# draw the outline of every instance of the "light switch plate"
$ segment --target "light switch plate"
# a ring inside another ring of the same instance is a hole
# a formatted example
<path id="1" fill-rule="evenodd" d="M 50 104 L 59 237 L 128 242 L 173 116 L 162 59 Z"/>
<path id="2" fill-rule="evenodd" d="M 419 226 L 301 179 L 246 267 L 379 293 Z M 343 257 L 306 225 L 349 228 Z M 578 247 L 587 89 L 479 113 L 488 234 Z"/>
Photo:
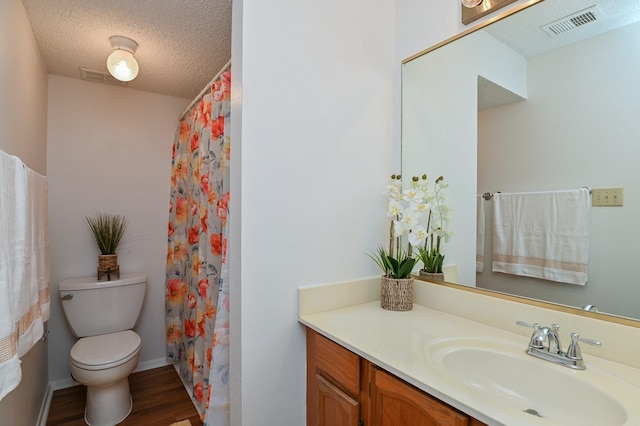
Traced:
<path id="1" fill-rule="evenodd" d="M 601 188 L 597 189 L 592 189 L 592 207 L 613 206 L 623 206 L 623 188 Z"/>

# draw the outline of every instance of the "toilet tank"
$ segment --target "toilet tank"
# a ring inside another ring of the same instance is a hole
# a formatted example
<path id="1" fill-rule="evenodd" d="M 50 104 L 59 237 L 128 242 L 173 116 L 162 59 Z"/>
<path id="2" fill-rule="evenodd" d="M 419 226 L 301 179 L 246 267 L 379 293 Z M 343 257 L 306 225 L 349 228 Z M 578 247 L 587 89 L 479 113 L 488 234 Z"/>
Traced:
<path id="1" fill-rule="evenodd" d="M 119 279 L 108 281 L 104 280 L 98 281 L 95 277 L 68 279 L 59 284 L 58 289 L 63 309 L 74 336 L 83 337 L 109 333 L 131 329 L 135 326 L 142 307 L 146 288 L 147 276 L 143 274 L 121 274 Z"/>

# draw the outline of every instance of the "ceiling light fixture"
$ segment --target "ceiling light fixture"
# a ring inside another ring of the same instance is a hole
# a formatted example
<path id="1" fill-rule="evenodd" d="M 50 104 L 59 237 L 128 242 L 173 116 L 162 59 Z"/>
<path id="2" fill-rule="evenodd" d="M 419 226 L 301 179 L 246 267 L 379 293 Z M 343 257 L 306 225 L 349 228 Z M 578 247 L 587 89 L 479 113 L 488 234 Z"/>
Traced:
<path id="1" fill-rule="evenodd" d="M 483 0 L 462 0 L 463 7 L 464 6 L 468 8 L 472 8 L 477 6 L 481 4 Z"/>
<path id="2" fill-rule="evenodd" d="M 134 55 L 138 45 L 135 41 L 123 36 L 111 36 L 110 40 L 113 51 L 107 58 L 107 67 L 111 75 L 118 80 L 126 82 L 133 80 L 138 75 L 139 67 Z"/>

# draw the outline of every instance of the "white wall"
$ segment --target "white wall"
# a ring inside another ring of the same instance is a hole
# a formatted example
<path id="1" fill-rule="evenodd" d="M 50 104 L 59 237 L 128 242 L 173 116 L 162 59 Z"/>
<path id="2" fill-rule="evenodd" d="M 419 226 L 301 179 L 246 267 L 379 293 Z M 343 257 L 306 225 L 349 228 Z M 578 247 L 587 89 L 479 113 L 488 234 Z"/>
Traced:
<path id="1" fill-rule="evenodd" d="M 479 161 L 478 192 L 490 191 L 515 192 L 572 189 L 587 186 L 593 188 L 624 187 L 625 203 L 624 207 L 595 207 L 591 209 L 591 230 L 588 281 L 585 287 L 491 272 L 490 255 L 485 255 L 485 271 L 478 276 L 478 286 L 575 306 L 594 304 L 602 311 L 636 318 L 640 316 L 640 309 L 637 303 L 640 291 L 635 279 L 640 273 L 640 263 L 630 261 L 630 254 L 639 249 L 640 230 L 637 225 L 640 208 L 640 170 L 638 166 L 640 146 L 637 142 L 640 126 L 637 113 L 640 109 L 640 83 L 636 72 L 640 67 L 640 58 L 635 54 L 640 36 L 640 22 L 629 26 L 531 59 L 529 66 L 529 100 L 484 111 L 479 115 Z M 487 203 L 487 214 L 491 206 Z"/>
<path id="2" fill-rule="evenodd" d="M 125 215 L 129 222 L 118 256 L 121 272 L 141 272 L 148 275 L 147 291 L 142 313 L 136 328 L 142 339 L 141 364 L 164 363 L 166 355 L 164 314 L 166 241 L 172 143 L 179 113 L 189 104 L 189 100 L 51 75 L 49 79 L 48 165 L 50 184 L 49 203 L 51 238 L 52 311 L 50 325 L 50 351 L 49 362 L 50 378 L 53 382 L 69 380 L 68 356 L 75 339 L 69 331 L 57 294 L 58 284 L 66 278 L 96 276 L 98 251 L 87 228 L 85 217 L 100 212 L 111 212 Z"/>
<path id="3" fill-rule="evenodd" d="M 42 175 L 46 174 L 47 79 L 47 73 L 30 26 L 25 10 L 20 0 L 2 0 L 0 4 L 0 94 L 0 148 L 7 153 L 20 157 L 25 164 Z"/>
<path id="4" fill-rule="evenodd" d="M 230 287 L 229 292 L 230 303 L 229 318 L 230 326 L 229 361 L 229 392 L 230 416 L 233 424 L 242 424 L 242 327 L 242 306 L 241 299 L 242 267 L 241 262 L 232 259 L 241 259 L 242 253 L 241 241 L 242 237 L 241 227 L 242 223 L 241 211 L 242 187 L 242 154 L 243 149 L 242 130 L 242 94 L 244 65 L 242 52 L 244 23 L 242 18 L 243 14 L 243 0 L 233 0 L 232 5 L 232 39 L 231 54 L 232 58 L 231 101 L 231 129 L 232 147 L 230 161 L 230 194 L 229 209 L 229 239 L 228 250 Z"/>
<path id="5" fill-rule="evenodd" d="M 0 149 L 12 155 L 20 157 L 25 164 L 41 174 L 46 174 L 47 74 L 22 3 L 18 0 L 2 0 L 0 7 Z M 47 342 L 39 342 L 22 359 L 22 380 L 19 386 L 0 402 L 0 423 L 15 426 L 31 426 L 37 423 L 39 409 L 47 386 Z"/>
<path id="6" fill-rule="evenodd" d="M 311 2 L 244 0 L 242 11 L 242 47 L 233 53 L 241 55 L 241 88 L 235 79 L 233 91 L 242 93 L 242 140 L 238 151 L 238 128 L 232 132 L 232 182 L 241 179 L 241 190 L 231 196 L 240 198 L 241 218 L 232 224 L 230 250 L 241 255 L 232 258 L 232 286 L 241 284 L 239 297 L 232 297 L 231 311 L 239 313 L 232 318 L 232 355 L 241 352 L 241 360 L 232 357 L 232 423 L 247 425 L 300 425 L 305 423 L 305 343 L 303 327 L 297 323 L 297 287 L 374 275 L 378 273 L 373 263 L 364 253 L 384 241 L 386 228 L 384 188 L 394 167 L 393 158 L 397 145 L 393 142 L 394 0 L 368 0 Z M 234 59 L 234 80 L 240 70 Z M 234 12 L 234 29 L 240 17 Z"/>

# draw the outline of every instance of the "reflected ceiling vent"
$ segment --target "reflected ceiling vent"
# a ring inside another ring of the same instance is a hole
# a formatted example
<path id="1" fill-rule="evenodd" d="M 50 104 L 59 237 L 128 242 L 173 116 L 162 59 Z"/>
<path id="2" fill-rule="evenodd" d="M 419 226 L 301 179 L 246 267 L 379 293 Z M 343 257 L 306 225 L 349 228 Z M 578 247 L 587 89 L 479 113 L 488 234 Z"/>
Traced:
<path id="1" fill-rule="evenodd" d="M 582 26 L 596 21 L 602 18 L 603 14 L 597 6 L 593 6 L 589 8 L 565 17 L 550 23 L 543 25 L 542 28 L 547 34 L 553 37 L 572 30 Z"/>
<path id="2" fill-rule="evenodd" d="M 82 80 L 90 81 L 108 84 L 120 86 L 127 86 L 127 82 L 120 81 L 116 79 L 108 73 L 92 70 L 82 67 L 80 67 L 80 75 Z"/>

